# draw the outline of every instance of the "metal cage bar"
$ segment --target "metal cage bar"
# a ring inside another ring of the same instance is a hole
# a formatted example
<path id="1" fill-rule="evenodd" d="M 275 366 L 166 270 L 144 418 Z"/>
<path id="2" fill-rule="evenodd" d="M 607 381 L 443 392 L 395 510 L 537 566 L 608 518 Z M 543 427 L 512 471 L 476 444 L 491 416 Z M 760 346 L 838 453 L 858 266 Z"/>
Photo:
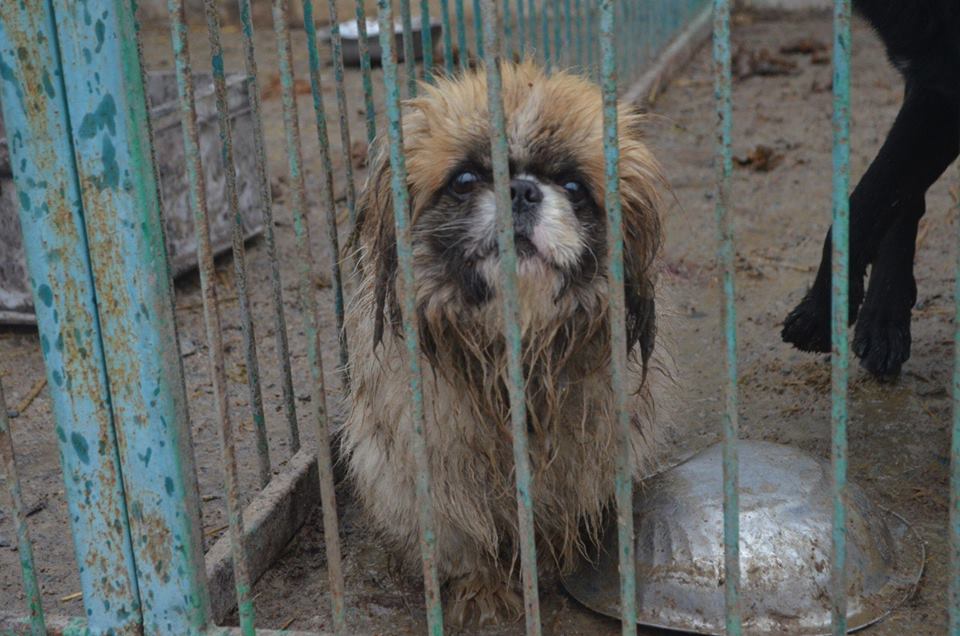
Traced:
<path id="1" fill-rule="evenodd" d="M 93 567 L 80 567 L 79 578 L 87 620 L 91 629 L 133 634 L 142 622 L 139 595 L 107 375 L 78 179 L 54 14 L 49 3 L 0 3 L 0 66 L 5 80 L 0 82 L 0 104 L 9 138 L 18 142 L 10 144 L 11 165 L 19 200 L 21 228 L 33 290 L 35 313 L 48 382 L 76 562 L 102 564 L 104 573 Z M 36 623 L 36 599 L 30 598 L 32 621 Z M 7 469 L 8 487 L 15 487 L 15 475 Z M 30 568 L 23 564 L 23 576 L 31 577 Z M 0 417 L 6 417 L 6 408 L 0 404 Z M 21 558 L 28 554 L 21 545 Z"/>
<path id="2" fill-rule="evenodd" d="M 226 482 L 227 509 L 232 549 L 234 577 L 241 632 L 246 636 L 255 633 L 251 583 L 243 541 L 243 518 L 228 391 L 222 331 L 213 250 L 211 243 L 205 180 L 200 155 L 200 146 L 184 0 L 168 0 L 184 148 L 185 162 L 191 208 L 193 213 L 211 378 L 214 392 L 215 414 L 220 436 Z M 206 10 L 213 60 L 214 78 L 219 73 L 221 86 L 216 87 L 221 140 L 231 206 L 236 219 L 235 228 L 240 225 L 232 150 L 225 100 L 225 82 L 223 78 L 222 50 L 219 45 L 219 28 L 216 7 L 207 3 Z M 245 265 L 242 259 L 236 267 L 241 268 Z M 260 469 L 264 468 L 261 454 Z M 248 312 L 244 320 L 250 320 Z"/>
<path id="3" fill-rule="evenodd" d="M 613 0 L 600 0 L 600 30 L 599 37 L 602 57 L 601 74 L 601 86 L 603 97 L 603 146 L 605 166 L 605 187 L 604 202 L 607 220 L 607 233 L 609 316 L 611 347 L 611 380 L 614 390 L 619 449 L 615 484 L 616 497 L 622 633 L 626 636 L 635 636 L 637 627 L 635 553 L 633 514 L 633 465 L 630 440 L 631 420 L 626 386 L 627 364 L 622 213 L 620 194 L 616 51 L 615 32 L 615 6 Z"/>
<path id="4" fill-rule="evenodd" d="M 145 631 L 197 631 L 207 624 L 209 615 L 196 479 L 186 396 L 173 309 L 172 281 L 167 258 L 142 68 L 132 4 L 123 0 L 53 0 L 77 172 L 80 184 L 112 406 L 115 419 Z"/>
<path id="5" fill-rule="evenodd" d="M 717 117 L 715 168 L 716 190 L 716 204 L 715 213 L 719 240 L 718 255 L 722 274 L 721 321 L 724 335 L 725 353 L 724 411 L 722 416 L 723 440 L 724 574 L 725 622 L 727 635 L 737 636 L 742 632 L 740 608 L 739 495 L 739 465 L 737 449 L 738 426 L 739 422 L 735 274 L 735 251 L 733 241 L 733 223 L 730 213 L 730 187 L 732 167 L 731 142 L 732 116 L 731 82 L 730 9 L 729 0 L 714 0 L 714 24 L 713 47 Z"/>
<path id="6" fill-rule="evenodd" d="M 326 394 L 317 311 L 317 294 L 314 279 L 315 267 L 310 240 L 303 159 L 293 71 L 293 54 L 288 22 L 288 0 L 273 0 L 272 11 L 280 74 L 286 150 L 290 177 L 294 188 L 292 211 L 297 247 L 300 304 L 304 322 L 307 350 L 310 368 L 312 416 L 317 430 L 317 460 L 321 494 L 321 503 L 334 629 L 339 634 L 345 634 L 344 582 L 332 463 Z"/>
<path id="7" fill-rule="evenodd" d="M 831 403 L 831 441 L 833 520 L 831 570 L 831 593 L 833 633 L 838 636 L 847 632 L 847 607 L 846 546 L 847 520 L 846 507 L 847 463 L 847 407 L 849 351 L 848 338 L 849 232 L 850 124 L 850 82 L 851 0 L 834 0 L 833 92 L 834 99 L 833 124 L 833 195 L 832 256 Z"/>
<path id="8" fill-rule="evenodd" d="M 499 38 L 502 17 L 499 13 L 496 0 L 484 0 L 484 27 L 489 114 L 492 133 L 491 151 L 496 207 L 496 229 L 499 252 L 499 277 L 508 364 L 508 387 L 515 472 L 526 632 L 530 636 L 541 635 L 541 626 L 532 488 L 532 469 L 528 450 L 526 386 L 523 369 L 517 275 L 517 255 L 514 240 L 514 227 L 507 137 L 500 68 L 502 57 L 502 43 Z"/>
<path id="9" fill-rule="evenodd" d="M 12 514 L 15 530 L 24 591 L 30 614 L 30 630 L 32 636 L 45 636 L 47 628 L 42 603 L 41 589 L 38 580 L 30 537 L 26 519 L 27 515 L 22 496 L 14 449 L 13 439 L 1 379 L 0 380 L 0 480 L 4 483 L 7 494 L 12 506 Z"/>
<path id="10" fill-rule="evenodd" d="M 435 527 L 432 507 L 431 482 L 424 427 L 424 407 L 419 335 L 415 302 L 415 285 L 408 213 L 409 202 L 403 141 L 397 70 L 393 50 L 391 0 L 378 0 L 379 31 L 386 95 L 387 127 L 397 249 L 397 260 L 402 288 L 404 340 L 407 348 L 412 413 L 411 424 L 414 429 L 414 453 L 417 465 L 417 499 L 419 510 L 422 555 L 428 630 L 434 636 L 443 634 L 443 617 L 437 568 Z"/>

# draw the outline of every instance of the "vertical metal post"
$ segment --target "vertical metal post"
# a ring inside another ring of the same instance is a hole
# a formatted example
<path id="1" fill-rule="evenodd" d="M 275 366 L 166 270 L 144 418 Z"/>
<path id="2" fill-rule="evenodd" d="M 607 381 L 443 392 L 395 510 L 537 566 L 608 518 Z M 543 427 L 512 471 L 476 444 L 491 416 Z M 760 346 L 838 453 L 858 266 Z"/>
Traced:
<path id="1" fill-rule="evenodd" d="M 106 371 L 77 172 L 55 20 L 50 2 L 1 2 L 0 7 L 0 106 L 7 133 L 37 322 L 52 404 L 71 530 L 88 628 L 94 631 L 137 634 L 142 621 L 130 533 Z M 39 591 L 26 584 L 34 626 L 41 625 Z M 16 488 L 15 475 L 7 467 L 8 487 Z M 105 575 L 87 563 L 102 564 Z M 29 560 L 29 551 L 21 548 L 21 559 Z M 6 418 L 6 408 L 0 403 L 0 417 Z"/>
<path id="2" fill-rule="evenodd" d="M 440 0 L 442 27 L 442 36 L 444 56 L 444 70 L 447 75 L 452 75 L 453 71 L 453 50 L 451 26 L 449 0 Z"/>
<path id="3" fill-rule="evenodd" d="M 423 80 L 428 83 L 432 81 L 433 68 L 434 64 L 433 51 L 433 46 L 430 17 L 430 0 L 421 0 L 420 6 L 421 16 L 421 38 L 423 61 Z"/>
<path id="4" fill-rule="evenodd" d="M 722 273 L 721 319 L 725 345 L 725 405 L 723 417 L 724 571 L 725 611 L 726 633 L 731 636 L 741 635 L 739 532 L 739 468 L 737 442 L 739 417 L 738 410 L 738 384 L 735 285 L 735 252 L 733 242 L 733 223 L 730 213 L 730 184 L 732 168 L 731 145 L 732 111 L 731 86 L 730 12 L 729 0 L 714 0 L 713 48 L 715 91 L 717 114 L 715 171 L 716 179 L 716 207 L 715 212 L 719 241 L 719 257 Z"/>
<path id="5" fill-rule="evenodd" d="M 254 34 L 251 11 L 250 0 L 238 0 L 244 58 L 253 125 L 253 135 L 256 158 L 259 201 L 264 227 L 265 243 L 270 269 L 270 281 L 277 353 L 281 368 L 281 382 L 284 412 L 287 423 L 289 442 L 293 454 L 300 449 L 299 428 L 296 411 L 283 298 L 283 289 L 276 245 L 275 231 L 262 121 L 262 111 L 253 38 Z"/>
<path id="6" fill-rule="evenodd" d="M 360 61 L 365 110 L 367 139 L 370 144 L 376 136 L 376 113 L 373 96 L 373 85 L 371 75 L 371 64 L 367 28 L 367 20 L 363 0 L 356 0 L 356 16 L 358 27 L 358 34 Z M 448 0 L 443 0 L 444 4 Z"/>
<path id="7" fill-rule="evenodd" d="M 517 257 L 514 243 L 513 214 L 511 201 L 508 145 L 503 101 L 499 36 L 501 23 L 496 0 L 484 0 L 484 29 L 485 33 L 487 82 L 490 120 L 492 133 L 491 148 L 495 195 L 497 206 L 496 218 L 500 265 L 499 277 L 502 293 L 502 307 L 508 358 L 508 386 L 514 454 L 526 629 L 528 636 L 541 634 L 541 628 L 532 487 L 532 475 L 527 436 L 527 406 L 522 361 L 522 343 L 519 322 L 519 304 L 517 286 Z"/>
<path id="8" fill-rule="evenodd" d="M 552 62 L 551 55 L 549 21 L 550 17 L 550 13 L 548 4 L 548 0 L 543 0 L 540 8 L 543 45 L 543 56 L 545 69 L 549 72 L 552 68 Z"/>
<path id="9" fill-rule="evenodd" d="M 426 447 L 420 346 L 415 301 L 415 284 L 408 212 L 409 206 L 397 72 L 392 52 L 393 40 L 389 30 L 392 20 L 391 0 L 378 0 L 378 14 L 386 96 L 390 161 L 398 262 L 402 287 L 404 340 L 407 347 L 411 401 L 411 424 L 414 428 L 414 452 L 417 465 L 417 496 L 421 534 L 421 544 L 428 628 L 430 635 L 439 636 L 443 633 L 443 620 L 436 560 L 436 541 L 431 489 L 430 471 Z"/>
<path id="10" fill-rule="evenodd" d="M 482 64 L 485 57 L 483 37 L 483 31 L 482 16 L 483 12 L 481 0 L 473 0 L 474 33 L 475 39 L 477 59 L 477 65 Z"/>
<path id="11" fill-rule="evenodd" d="M 356 214 L 356 192 L 352 161 L 350 159 L 352 146 L 349 121 L 348 106 L 344 84 L 344 66 L 342 50 L 342 42 L 339 25 L 339 19 L 337 11 L 337 0 L 328 0 L 328 6 L 330 29 L 331 54 L 333 63 L 339 123 L 339 130 L 342 150 L 345 158 L 344 167 L 346 186 L 346 201 L 350 226 L 354 225 Z M 312 33 L 315 40 L 315 24 L 311 23 L 305 26 L 308 36 Z M 346 345 L 344 342 L 341 346 L 341 353 L 346 355 Z M 432 66 L 432 51 L 429 65 Z M 346 360 L 341 359 L 342 364 L 346 365 Z M 338 252 L 335 259 L 339 259 Z"/>
<path id="12" fill-rule="evenodd" d="M 609 320 L 611 336 L 611 382 L 614 389 L 619 447 L 615 486 L 616 493 L 622 632 L 625 636 L 635 636 L 637 627 L 635 557 L 633 513 L 633 465 L 630 440 L 631 420 L 627 396 L 627 360 L 622 220 L 619 177 L 619 149 L 617 93 L 616 44 L 614 37 L 615 8 L 613 0 L 600 0 L 600 43 L 602 55 L 603 133 L 603 147 L 605 163 L 605 204 L 607 219 L 607 234 L 609 305 Z"/>
<path id="13" fill-rule="evenodd" d="M 832 400 L 831 439 L 833 521 L 831 571 L 831 593 L 834 635 L 841 635 L 847 632 L 846 546 L 847 418 L 848 369 L 849 360 L 848 333 L 849 219 L 849 159 L 851 4 L 850 0 L 834 0 L 834 48 L 833 90 L 834 98 L 833 129 L 833 214 L 832 237 L 832 353 L 831 358 Z"/>
<path id="14" fill-rule="evenodd" d="M 522 61 L 526 56 L 526 52 L 527 44 L 526 40 L 527 36 L 527 29 L 525 11 L 525 4 L 524 0 L 517 0 L 517 23 L 518 45 L 517 49 L 519 57 Z"/>
<path id="15" fill-rule="evenodd" d="M 349 388 L 348 365 L 349 358 L 344 323 L 344 302 L 341 267 L 340 267 L 333 168 L 331 158 L 320 71 L 320 64 L 312 0 L 302 0 L 303 13 L 307 40 L 311 90 L 322 170 L 321 191 L 321 204 L 325 212 L 331 256 L 331 269 L 334 292 L 334 304 L 341 377 L 345 388 Z M 346 119 L 346 104 L 344 95 L 341 106 L 341 140 L 347 142 L 342 151 L 346 154 L 346 165 L 350 166 L 349 132 L 345 133 Z M 334 51 L 339 49 L 339 28 L 334 21 L 331 28 L 337 35 L 332 35 Z M 348 199 L 355 199 L 355 192 L 352 188 L 352 167 L 349 167 Z M 336 19 L 334 0 L 330 4 L 331 18 Z M 342 60 L 339 71 L 340 86 L 338 90 L 342 93 Z M 351 224 L 353 219 L 351 211 Z"/>
<path id="16" fill-rule="evenodd" d="M 415 50 L 410 4 L 410 0 L 399 0 L 403 35 L 403 54 L 404 66 L 407 82 L 407 97 L 412 98 L 416 96 L 417 92 L 417 84 Z M 388 32 L 393 34 L 394 28 L 393 23 L 391 24 Z M 384 54 L 381 46 L 381 58 Z"/>
<path id="17" fill-rule="evenodd" d="M 244 243 L 243 218 L 240 210 L 229 108 L 227 102 L 227 91 L 217 3 L 213 0 L 205 0 L 204 7 L 211 50 L 212 74 L 214 88 L 228 205 L 233 219 L 232 250 L 237 296 L 239 304 L 250 405 L 255 434 L 260 486 L 264 488 L 271 478 L 271 466 L 260 378 L 260 367 L 257 353 L 256 336 L 247 282 L 247 269 Z M 175 55 L 179 55 L 187 65 L 182 81 L 191 82 L 190 61 L 185 29 L 180 35 L 182 42 L 182 50 L 178 51 L 175 43 Z M 186 16 L 177 11 L 176 16 L 171 12 L 171 27 L 179 20 L 184 21 Z M 190 110 L 195 119 L 195 112 L 192 104 Z M 194 100 L 191 89 L 190 101 Z M 201 247 L 198 243 L 198 256 Z"/>
<path id="18" fill-rule="evenodd" d="M 455 10 L 457 22 L 457 38 L 459 65 L 461 70 L 465 70 L 468 66 L 468 62 L 469 54 L 467 42 L 465 9 L 464 4 L 465 0 L 455 0 Z"/>
<path id="19" fill-rule="evenodd" d="M 152 162 L 151 132 L 132 3 L 122 0 L 53 0 L 64 69 L 63 75 L 72 126 L 73 142 L 95 283 L 104 352 L 122 464 L 145 631 L 191 632 L 204 628 L 209 617 L 197 486 L 188 413 L 173 307 L 173 291 L 166 250 L 156 175 Z"/>
<path id="20" fill-rule="evenodd" d="M 2 385 L 0 380 L 0 480 L 5 484 L 12 510 L 13 521 L 18 542 L 17 546 L 23 582 L 23 587 L 30 613 L 30 632 L 32 636 L 45 636 L 47 632 L 42 604 L 41 589 L 38 580 L 26 518 L 26 510 L 23 502 L 12 437 Z"/>
<path id="21" fill-rule="evenodd" d="M 185 165 L 197 244 L 199 269 L 212 382 L 215 400 L 215 416 L 220 434 L 226 483 L 226 494 L 236 592 L 241 630 L 245 636 L 255 634 L 251 585 L 243 542 L 243 522 L 228 392 L 213 250 L 211 245 L 205 181 L 200 155 L 200 143 L 196 114 L 186 18 L 183 0 L 168 0 L 184 147 Z M 214 73 L 223 77 L 222 52 L 219 48 L 219 26 L 210 21 L 217 21 L 216 6 L 206 5 L 212 49 Z M 221 137 L 226 171 L 235 173 L 226 107 L 224 81 Z M 235 180 L 230 194 L 231 204 L 237 204 Z M 239 205 L 233 209 L 239 226 Z"/>
<path id="22" fill-rule="evenodd" d="M 321 344 L 319 336 L 313 254 L 308 224 L 306 190 L 293 70 L 293 55 L 288 23 L 287 0 L 273 0 L 272 10 L 280 70 L 285 139 L 291 182 L 294 186 L 294 199 L 291 210 L 297 243 L 300 305 L 303 317 L 311 376 L 311 401 L 317 434 L 318 454 L 317 458 L 326 551 L 334 628 L 337 634 L 346 634 L 342 561 L 333 474 Z M 381 25 L 388 37 L 393 38 L 392 25 Z"/>

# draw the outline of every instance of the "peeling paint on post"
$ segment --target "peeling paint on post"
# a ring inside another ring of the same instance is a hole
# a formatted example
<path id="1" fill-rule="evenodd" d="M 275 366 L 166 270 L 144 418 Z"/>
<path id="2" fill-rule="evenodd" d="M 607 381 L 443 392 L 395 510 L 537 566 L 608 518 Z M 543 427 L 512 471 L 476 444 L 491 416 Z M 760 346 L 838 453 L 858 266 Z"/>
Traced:
<path id="1" fill-rule="evenodd" d="M 54 18 L 47 3 L 0 2 L 0 103 L 9 141 L 12 169 L 21 204 L 20 217 L 54 416 L 75 552 L 87 622 L 92 633 L 137 634 L 141 621 L 139 598 L 103 351 L 76 170 Z M 96 110 L 105 126 L 112 125 L 110 101 Z"/>
<path id="2" fill-rule="evenodd" d="M 144 624 L 146 633 L 192 633 L 205 628 L 209 616 L 196 479 L 186 399 L 173 310 L 173 292 L 164 239 L 145 94 L 132 4 L 125 0 L 53 0 L 64 71 L 64 80 L 94 280 L 110 394 L 116 426 Z"/>

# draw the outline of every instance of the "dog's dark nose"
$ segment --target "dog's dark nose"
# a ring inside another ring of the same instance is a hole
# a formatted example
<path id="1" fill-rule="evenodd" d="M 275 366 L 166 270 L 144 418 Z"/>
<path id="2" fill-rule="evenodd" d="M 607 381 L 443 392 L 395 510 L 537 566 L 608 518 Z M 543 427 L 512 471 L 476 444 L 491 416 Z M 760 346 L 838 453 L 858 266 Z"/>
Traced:
<path id="1" fill-rule="evenodd" d="M 532 181 L 525 179 L 515 179 L 511 181 L 511 197 L 514 209 L 525 206 L 533 206 L 543 201 L 543 193 L 538 184 Z"/>
<path id="2" fill-rule="evenodd" d="M 526 237 L 532 232 L 536 221 L 538 208 L 544 197 L 543 192 L 536 182 L 526 179 L 512 179 L 511 184 L 511 196 L 515 231 L 519 236 Z"/>

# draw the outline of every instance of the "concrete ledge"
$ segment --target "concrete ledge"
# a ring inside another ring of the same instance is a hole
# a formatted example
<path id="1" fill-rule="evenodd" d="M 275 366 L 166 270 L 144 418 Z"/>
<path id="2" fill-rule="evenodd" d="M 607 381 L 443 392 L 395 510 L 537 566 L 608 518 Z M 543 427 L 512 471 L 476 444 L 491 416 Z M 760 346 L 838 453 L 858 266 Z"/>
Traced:
<path id="1" fill-rule="evenodd" d="M 712 6 L 708 5 L 696 16 L 658 57 L 652 66 L 642 75 L 640 79 L 629 87 L 622 98 L 625 103 L 635 103 L 645 106 L 654 101 L 662 86 L 668 83 L 677 72 L 686 66 L 703 45 L 709 40 L 712 33 Z"/>
<path id="2" fill-rule="evenodd" d="M 255 582 L 272 566 L 284 548 L 303 525 L 313 508 L 320 500 L 318 475 L 315 454 L 304 447 L 291 458 L 284 471 L 278 475 L 251 501 L 244 511 L 244 544 L 251 580 Z M 225 533 L 206 554 L 205 561 L 213 622 L 221 624 L 236 607 L 236 595 L 229 533 Z"/>

